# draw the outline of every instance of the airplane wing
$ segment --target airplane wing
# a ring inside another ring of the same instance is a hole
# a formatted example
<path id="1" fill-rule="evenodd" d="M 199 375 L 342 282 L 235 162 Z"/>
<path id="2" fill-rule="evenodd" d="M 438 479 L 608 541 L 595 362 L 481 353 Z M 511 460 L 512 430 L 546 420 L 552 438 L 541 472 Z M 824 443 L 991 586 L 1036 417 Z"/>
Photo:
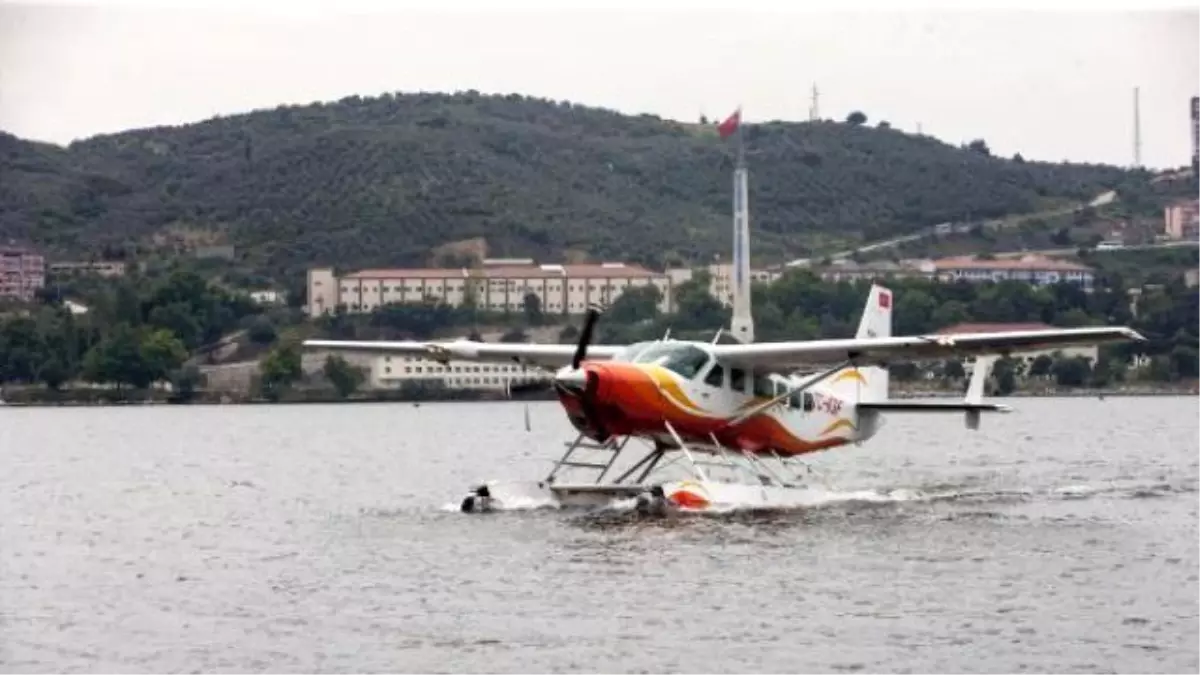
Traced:
<path id="1" fill-rule="evenodd" d="M 1005 354 L 1124 341 L 1144 341 L 1144 337 L 1128 327 L 1087 327 L 1083 328 L 983 333 L 945 334 L 861 339 L 845 339 L 723 345 L 715 345 L 709 348 L 720 361 L 746 366 L 784 369 L 837 364 L 855 358 L 865 362 L 890 362 L 988 354 Z"/>
<path id="2" fill-rule="evenodd" d="M 309 350 L 346 351 L 365 353 L 413 355 L 443 361 L 454 360 L 495 362 L 508 361 L 554 368 L 570 364 L 577 348 L 574 344 L 485 343 L 463 340 L 430 342 L 414 341 L 368 341 L 306 340 L 302 345 Z M 623 350 L 625 346 L 609 345 L 590 345 L 586 356 L 590 360 L 607 360 Z"/>

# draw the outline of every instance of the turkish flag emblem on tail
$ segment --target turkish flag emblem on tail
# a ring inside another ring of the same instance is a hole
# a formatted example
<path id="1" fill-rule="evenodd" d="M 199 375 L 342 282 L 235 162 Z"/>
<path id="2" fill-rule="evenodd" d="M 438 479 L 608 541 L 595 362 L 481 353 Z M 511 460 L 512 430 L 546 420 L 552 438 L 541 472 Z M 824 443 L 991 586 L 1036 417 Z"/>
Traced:
<path id="1" fill-rule="evenodd" d="M 887 291 L 883 291 L 881 290 L 878 297 L 878 304 L 880 308 L 885 309 L 890 309 L 891 303 L 891 293 Z"/>

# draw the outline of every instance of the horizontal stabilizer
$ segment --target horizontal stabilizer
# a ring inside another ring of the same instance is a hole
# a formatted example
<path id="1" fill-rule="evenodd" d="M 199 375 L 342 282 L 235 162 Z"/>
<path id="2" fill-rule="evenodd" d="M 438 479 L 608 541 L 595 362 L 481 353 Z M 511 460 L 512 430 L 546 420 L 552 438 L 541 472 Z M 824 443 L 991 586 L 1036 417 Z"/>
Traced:
<path id="1" fill-rule="evenodd" d="M 1003 404 L 980 403 L 969 403 L 958 401 L 892 401 L 869 403 L 859 403 L 856 407 L 860 410 L 873 410 L 881 412 L 904 413 L 971 412 L 1011 412 L 1012 408 Z"/>

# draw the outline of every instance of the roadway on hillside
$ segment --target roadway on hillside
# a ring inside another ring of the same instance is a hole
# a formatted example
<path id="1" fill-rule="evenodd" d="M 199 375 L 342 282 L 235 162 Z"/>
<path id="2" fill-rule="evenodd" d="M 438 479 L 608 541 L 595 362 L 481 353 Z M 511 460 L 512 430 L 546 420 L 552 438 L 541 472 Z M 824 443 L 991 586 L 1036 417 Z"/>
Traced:
<path id="1" fill-rule="evenodd" d="M 1088 207 L 1096 208 L 1113 203 L 1117 198 L 1116 191 L 1110 190 L 1097 196 L 1088 202 L 1074 205 L 975 223 L 969 222 L 956 224 L 948 222 L 925 228 L 913 234 L 880 241 L 835 253 L 828 256 L 831 260 L 845 259 L 856 253 L 863 254 L 882 249 L 892 248 L 907 243 L 938 235 L 967 233 L 976 226 L 992 229 L 999 229 L 1017 226 L 1029 220 L 1054 217 L 1071 214 Z M 785 263 L 788 267 L 808 265 L 811 258 L 802 258 Z"/>
<path id="2" fill-rule="evenodd" d="M 1188 247 L 1195 247 L 1200 248 L 1200 240 L 1194 241 L 1174 241 L 1149 244 L 1125 245 L 1118 248 L 1108 249 L 1095 249 L 1095 252 L 1103 253 L 1133 250 L 1145 250 Z M 990 254 L 996 258 L 1007 259 L 1016 258 L 1027 255 L 1075 255 L 1078 251 L 1079 247 L 1048 249 L 1028 250 L 994 253 Z"/>

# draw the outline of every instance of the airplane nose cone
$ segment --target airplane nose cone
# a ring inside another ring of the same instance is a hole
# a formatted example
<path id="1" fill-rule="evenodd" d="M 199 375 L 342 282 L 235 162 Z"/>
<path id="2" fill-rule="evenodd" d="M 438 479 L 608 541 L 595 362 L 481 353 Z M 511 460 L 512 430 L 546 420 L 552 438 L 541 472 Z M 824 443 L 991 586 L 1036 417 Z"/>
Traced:
<path id="1" fill-rule="evenodd" d="M 582 392 L 585 388 L 587 384 L 587 373 L 582 369 L 575 369 L 566 367 L 557 372 L 554 379 L 556 384 L 574 392 Z"/>

